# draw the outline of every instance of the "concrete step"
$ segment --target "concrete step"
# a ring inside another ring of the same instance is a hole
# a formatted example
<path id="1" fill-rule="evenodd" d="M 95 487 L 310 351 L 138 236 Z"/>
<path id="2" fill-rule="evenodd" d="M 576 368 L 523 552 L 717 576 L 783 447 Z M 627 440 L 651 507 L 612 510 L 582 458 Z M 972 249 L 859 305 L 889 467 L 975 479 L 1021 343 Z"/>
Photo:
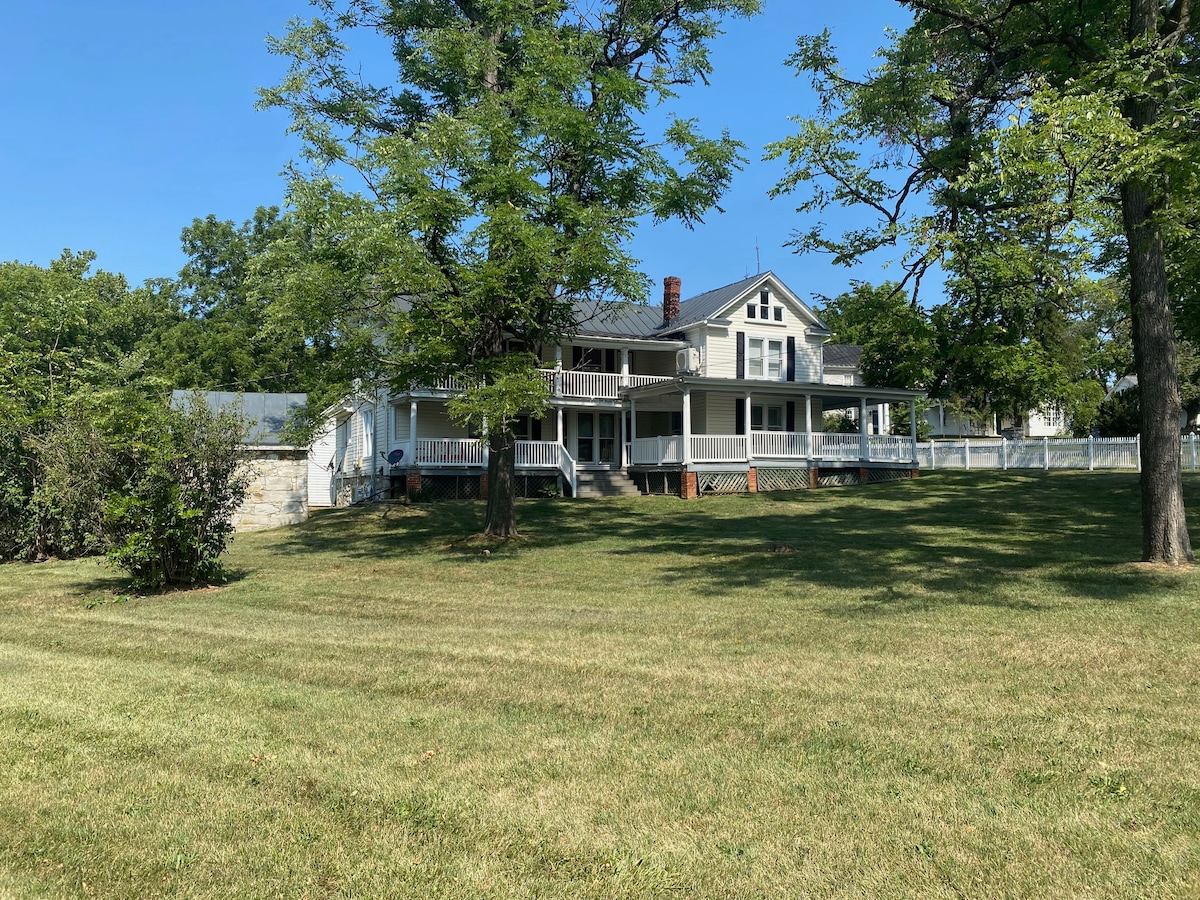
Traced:
<path id="1" fill-rule="evenodd" d="M 640 496 L 640 492 L 635 484 L 624 471 L 580 471 L 577 476 L 578 490 L 577 497 L 595 497 Z"/>

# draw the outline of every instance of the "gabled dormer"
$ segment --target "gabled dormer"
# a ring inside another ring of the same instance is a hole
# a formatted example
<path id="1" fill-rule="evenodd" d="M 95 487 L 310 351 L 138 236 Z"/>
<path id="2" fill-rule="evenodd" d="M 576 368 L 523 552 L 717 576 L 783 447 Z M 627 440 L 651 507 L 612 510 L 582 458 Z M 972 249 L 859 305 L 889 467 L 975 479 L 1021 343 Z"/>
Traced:
<path id="1" fill-rule="evenodd" d="M 832 334 L 814 312 L 771 272 L 766 272 L 680 302 L 676 316 L 670 295 L 678 290 L 678 278 L 664 281 L 664 323 L 654 332 L 659 336 L 684 340 L 697 350 L 700 360 L 699 373 L 707 377 L 773 381 L 818 382 L 821 370 L 820 346 Z"/>

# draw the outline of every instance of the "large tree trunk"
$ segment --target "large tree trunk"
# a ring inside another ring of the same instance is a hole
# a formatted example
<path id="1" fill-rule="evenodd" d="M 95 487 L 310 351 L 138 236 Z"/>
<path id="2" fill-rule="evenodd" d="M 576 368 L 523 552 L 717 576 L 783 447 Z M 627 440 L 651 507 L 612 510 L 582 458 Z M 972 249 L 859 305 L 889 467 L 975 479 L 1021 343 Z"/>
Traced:
<path id="1" fill-rule="evenodd" d="M 1127 241 L 1133 347 L 1141 401 L 1141 470 L 1143 542 L 1143 561 L 1177 564 L 1194 560 L 1187 528 L 1182 488 L 1180 424 L 1181 407 L 1177 368 L 1177 347 L 1170 305 L 1162 233 L 1152 218 L 1164 192 L 1149 179 L 1132 179 L 1121 186 L 1123 225 Z M 1130 41 L 1149 35 L 1158 36 L 1158 0 L 1131 0 Z M 1124 112 L 1136 130 L 1155 124 L 1157 105 L 1147 86 L 1147 93 L 1127 100 Z"/>
<path id="2" fill-rule="evenodd" d="M 517 536 L 515 497 L 515 438 L 508 432 L 493 433 L 489 438 L 488 486 L 484 533 L 490 536 L 508 538 Z"/>

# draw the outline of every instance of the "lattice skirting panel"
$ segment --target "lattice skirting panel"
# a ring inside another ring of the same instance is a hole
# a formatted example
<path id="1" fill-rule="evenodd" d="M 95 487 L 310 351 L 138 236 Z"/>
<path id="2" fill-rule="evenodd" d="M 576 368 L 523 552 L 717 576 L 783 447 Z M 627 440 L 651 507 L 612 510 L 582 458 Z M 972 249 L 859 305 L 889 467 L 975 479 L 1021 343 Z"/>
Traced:
<path id="1" fill-rule="evenodd" d="M 420 500 L 427 501 L 456 500 L 476 500 L 483 499 L 480 475 L 466 475 L 444 474 L 442 475 L 422 475 Z M 543 498 L 560 496 L 561 492 L 558 476 L 553 474 L 517 474 L 514 479 L 515 493 L 518 498 Z"/>
<path id="2" fill-rule="evenodd" d="M 810 485 L 809 469 L 763 468 L 757 468 L 757 491 L 762 492 L 796 490 L 807 489 Z"/>
<path id="3" fill-rule="evenodd" d="M 906 480 L 911 480 L 911 470 L 905 469 L 879 469 L 873 468 L 867 470 L 868 474 L 868 484 L 881 483 Z"/>
<path id="4" fill-rule="evenodd" d="M 749 489 L 747 473 L 709 472 L 699 472 L 697 476 L 697 488 L 701 494 L 729 494 L 746 493 Z"/>
<path id="5" fill-rule="evenodd" d="M 421 475 L 421 494 L 420 499 L 429 501 L 448 500 L 477 500 L 481 498 L 481 478 L 477 475 Z"/>
<path id="6" fill-rule="evenodd" d="M 631 475 L 638 489 L 645 494 L 658 494 L 669 495 L 677 497 L 681 495 L 681 478 L 679 470 L 669 471 L 635 471 Z"/>
<path id="7" fill-rule="evenodd" d="M 822 487 L 859 485 L 858 469 L 829 469 L 819 471 L 818 484 Z"/>
<path id="8" fill-rule="evenodd" d="M 557 497 L 561 495 L 559 476 L 555 474 L 532 474 L 528 475 L 516 474 L 516 490 L 518 496 L 531 499 Z"/>

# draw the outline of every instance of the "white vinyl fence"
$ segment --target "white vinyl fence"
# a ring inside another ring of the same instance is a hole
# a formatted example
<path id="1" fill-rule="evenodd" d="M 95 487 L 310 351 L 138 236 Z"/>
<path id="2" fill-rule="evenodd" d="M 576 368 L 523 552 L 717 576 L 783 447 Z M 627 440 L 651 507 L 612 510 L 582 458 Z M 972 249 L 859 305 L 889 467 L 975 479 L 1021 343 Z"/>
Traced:
<path id="1" fill-rule="evenodd" d="M 920 467 L 924 469 L 1088 469 L 1140 469 L 1140 437 L 1124 438 L 1046 438 L 1031 440 L 982 439 L 918 442 L 917 453 Z M 1182 464 L 1185 469 L 1199 471 L 1200 449 L 1195 433 L 1182 436 Z"/>

